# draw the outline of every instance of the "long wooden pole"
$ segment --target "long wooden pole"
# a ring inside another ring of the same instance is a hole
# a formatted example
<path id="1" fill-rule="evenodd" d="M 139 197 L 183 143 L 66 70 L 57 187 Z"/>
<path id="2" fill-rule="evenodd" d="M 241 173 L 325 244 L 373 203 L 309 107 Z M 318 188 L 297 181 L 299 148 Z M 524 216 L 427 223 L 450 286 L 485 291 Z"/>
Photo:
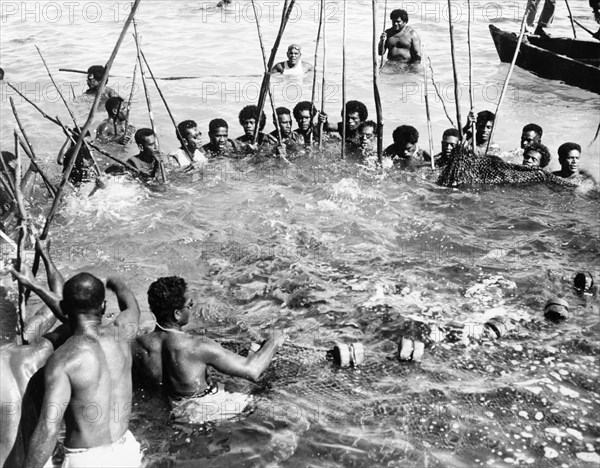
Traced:
<path id="1" fill-rule="evenodd" d="M 470 0 L 467 0 L 468 13 L 467 34 L 468 51 L 469 59 L 469 87 L 470 109 L 470 113 L 474 116 L 474 98 L 473 77 L 472 54 L 471 31 L 471 15 L 472 13 Z M 473 144 L 473 149 L 475 149 L 476 122 L 474 120 L 471 125 L 471 132 Z"/>
<path id="2" fill-rule="evenodd" d="M 79 127 L 78 126 L 76 119 L 67 102 L 64 96 L 60 90 L 53 77 L 39 47 L 36 44 L 37 51 L 43 63 L 48 75 L 58 94 L 65 106 L 75 126 L 75 127 Z"/>
<path id="3" fill-rule="evenodd" d="M 319 17 L 319 21 L 316 42 L 314 56 L 313 79 L 312 84 L 311 107 L 310 113 L 311 117 L 310 122 L 310 127 L 309 142 L 312 154 L 312 147 L 314 135 L 314 123 L 313 123 L 315 115 L 315 103 L 317 83 L 318 55 L 320 41 L 323 22 L 324 12 L 324 4 L 325 0 L 321 0 L 321 5 Z"/>
<path id="4" fill-rule="evenodd" d="M 378 31 L 377 26 L 377 0 L 372 0 L 372 22 L 373 30 L 372 49 L 373 71 L 373 80 L 374 96 L 377 119 L 377 153 L 379 162 L 381 163 L 383 155 L 383 117 L 381 100 L 378 82 L 378 77 L 379 73 L 378 66 L 378 56 L 379 42 L 377 36 Z"/>
<path id="5" fill-rule="evenodd" d="M 44 173 L 37 164 L 35 154 L 33 147 L 23 126 L 20 119 L 17 111 L 16 106 L 12 97 L 9 98 L 9 99 L 15 120 L 23 136 L 24 143 L 19 139 L 21 145 L 30 159 L 35 168 L 40 174 L 51 196 L 54 198 L 56 190 L 52 184 Z"/>
<path id="6" fill-rule="evenodd" d="M 7 82 L 7 85 L 16 92 L 27 102 L 33 106 L 43 117 L 52 122 L 60 126 L 59 122 L 47 114 L 34 102 L 28 98 L 22 93 L 14 86 L 11 83 Z"/>
<path id="7" fill-rule="evenodd" d="M 35 169 L 40 175 L 51 197 L 54 198 L 56 194 L 56 189 L 52 184 L 47 176 L 42 169 L 37 163 L 35 156 L 27 146 L 25 142 L 19 137 L 19 144 L 20 146 L 28 157 L 30 159 L 31 163 Z"/>
<path id="8" fill-rule="evenodd" d="M 107 82 L 110 70 L 129 26 L 137 10 L 141 0 L 135 0 L 130 13 L 126 20 L 121 33 L 106 65 L 104 74 L 101 81 L 88 117 L 78 137 L 73 153 L 74 155 L 78 154 L 83 144 L 83 141 L 92 124 L 97 107 Z M 52 222 L 56 214 L 62 198 L 62 193 L 65 186 L 76 161 L 77 157 L 72 157 L 63 174 L 63 177 L 57 191 L 57 193 L 50 211 L 48 215 L 42 232 L 39 239 L 46 240 Z M 40 255 L 37 249 L 31 271 L 35 275 L 39 267 Z"/>
<path id="9" fill-rule="evenodd" d="M 515 67 L 523 37 L 525 33 L 526 20 L 528 13 L 527 8 L 522 19 L 519 36 L 517 42 L 514 54 L 502 89 L 501 94 L 496 107 L 495 116 L 486 149 L 486 154 L 488 153 L 499 118 L 499 112 L 504 99 L 505 94 L 507 90 L 514 67 Z"/>
<path id="10" fill-rule="evenodd" d="M 347 120 L 346 111 L 346 13 L 347 1 L 345 0 L 343 2 L 343 30 L 342 53 L 342 123 L 342 132 L 341 155 L 341 159 L 345 159 L 346 155 L 346 124 Z"/>
<path id="11" fill-rule="evenodd" d="M 256 8 L 255 2 L 256 1 L 252 0 L 252 5 L 257 28 L 258 37 L 263 61 L 264 73 L 269 73 L 267 62 L 266 54 L 263 41 L 258 14 Z M 275 125 L 279 144 L 281 146 L 283 142 L 282 134 L 278 118 L 276 111 L 274 100 L 272 95 L 270 86 L 269 85 L 268 92 L 270 103 L 272 109 L 274 125 Z M 260 124 L 260 118 L 261 117 L 257 116 L 257 128 Z"/>
<path id="12" fill-rule="evenodd" d="M 258 119 L 260 119 L 263 111 L 268 89 L 270 85 L 270 70 L 272 69 L 280 43 L 292 10 L 296 0 L 285 0 L 279 32 L 273 45 L 267 66 L 268 71 L 264 75 L 259 95 L 258 106 Z M 257 143 L 260 125 L 256 124 L 253 140 L 253 144 Z"/>
<path id="13" fill-rule="evenodd" d="M 129 118 L 132 101 L 135 88 L 135 83 L 138 65 L 137 61 L 136 60 L 134 67 L 131 89 L 128 101 L 126 108 L 125 132 L 125 135 L 127 135 L 128 128 L 129 122 Z"/>
<path id="14" fill-rule="evenodd" d="M 570 20 L 571 25 L 572 27 L 573 33 L 575 40 L 577 37 L 576 30 L 572 13 L 569 2 L 568 0 L 565 0 Z"/>
<path id="15" fill-rule="evenodd" d="M 152 105 L 147 84 L 141 56 L 141 51 L 140 38 L 137 30 L 136 21 L 133 22 L 134 32 L 134 36 L 136 45 L 137 57 L 140 69 L 141 78 L 145 94 L 151 128 L 153 130 L 158 150 L 160 153 L 160 146 L 155 124 Z M 166 183 L 166 177 L 162 161 L 158 160 L 158 167 L 163 183 Z"/>
<path id="16" fill-rule="evenodd" d="M 459 135 L 459 140 L 462 141 L 463 137 L 462 130 L 461 117 L 459 97 L 459 86 L 457 68 L 455 52 L 454 37 L 454 27 L 452 21 L 452 5 L 451 0 L 448 0 L 449 20 L 449 30 L 451 50 L 451 54 L 453 70 L 454 90 L 456 111 L 457 123 Z"/>
<path id="17" fill-rule="evenodd" d="M 190 164 L 193 168 L 193 155 L 189 149 L 188 149 L 183 136 L 180 132 L 176 122 L 165 98 L 159 86 L 149 65 L 143 52 L 140 47 L 140 54 L 145 64 L 162 101 L 165 107 L 176 132 L 176 134 L 181 143 L 184 150 L 188 156 L 190 160 Z"/>
<path id="18" fill-rule="evenodd" d="M 326 39 L 327 21 L 325 20 L 323 24 L 323 46 L 322 69 L 321 99 L 321 113 L 325 113 L 325 101 L 326 79 L 326 52 L 327 54 Z M 319 142 L 319 149 L 322 149 L 323 139 L 323 130 L 324 122 L 319 122 L 319 136 L 318 134 Z M 322 8 L 325 9 L 325 0 L 323 0 Z"/>
<path id="19" fill-rule="evenodd" d="M 22 254 L 24 247 L 27 232 L 27 226 L 26 219 L 23 196 L 20 187 L 22 176 L 22 168 L 18 142 L 18 135 L 16 131 L 14 132 L 15 144 L 16 167 L 15 174 L 15 199 L 17 210 L 19 214 L 20 222 L 17 245 L 16 267 L 20 272 L 22 265 Z M 25 288 L 19 281 L 18 288 L 18 307 L 17 311 L 18 317 L 17 326 L 17 330 L 21 338 L 22 344 L 28 344 L 25 335 L 25 326 L 24 317 L 26 313 L 25 296 Z"/>
<path id="20" fill-rule="evenodd" d="M 383 21 L 383 29 L 382 33 L 386 32 L 387 12 L 387 0 L 385 0 L 384 10 Z M 385 45 L 384 43 L 384 48 L 381 54 L 381 59 L 379 69 L 383 68 L 385 59 L 385 55 L 386 49 L 385 50 Z"/>
<path id="21" fill-rule="evenodd" d="M 427 65 L 423 66 L 424 82 L 424 96 L 427 122 L 428 138 L 431 163 L 431 169 L 434 170 L 435 169 L 435 165 L 433 149 L 433 140 L 431 119 L 430 112 L 429 100 L 428 95 L 428 82 Z M 426 56 L 425 52 L 423 50 L 423 55 Z"/>

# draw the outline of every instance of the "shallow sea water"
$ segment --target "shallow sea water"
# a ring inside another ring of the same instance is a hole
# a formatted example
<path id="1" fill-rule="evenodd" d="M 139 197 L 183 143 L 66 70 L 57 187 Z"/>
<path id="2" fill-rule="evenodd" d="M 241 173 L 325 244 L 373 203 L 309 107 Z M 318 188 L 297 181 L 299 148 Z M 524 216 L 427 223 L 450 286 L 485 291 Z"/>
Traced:
<path id="1" fill-rule="evenodd" d="M 599 206 L 595 198 L 545 186 L 453 190 L 436 186 L 432 172 L 390 173 L 341 162 L 331 150 L 315 160 L 301 158 L 291 165 L 214 162 L 202 175 L 172 174 L 166 191 L 149 190 L 128 180 L 113 180 L 106 190 L 86 199 L 69 196 L 51 231 L 55 261 L 66 277 L 85 269 L 102 277 L 117 273 L 127 278 L 142 305 L 144 324 L 152 323 L 146 302 L 147 285 L 161 275 L 181 275 L 192 285 L 199 306 L 189 330 L 246 344 L 266 337 L 271 327 L 290 328 L 293 343 L 327 349 L 337 341 L 364 343 L 366 364 L 355 370 L 337 369 L 317 351 L 286 346 L 259 385 L 224 378 L 230 388 L 255 392 L 259 406 L 249 417 L 212 427 L 196 427 L 170 422 L 165 404 L 157 396 L 137 391 L 131 429 L 146 448 L 150 466 L 453 466 L 597 466 L 600 455 L 598 356 L 599 306 L 597 296 L 579 295 L 572 288 L 572 277 L 580 271 L 598 272 Z M 228 119 L 233 137 L 241 134 L 236 113 L 257 99 L 262 67 L 250 2 L 237 1 L 223 14 L 210 2 L 143 1 L 138 16 L 144 51 L 157 77 L 201 77 L 159 82 L 177 120 L 195 118 L 206 136 L 208 121 L 219 116 Z M 124 2 L 2 2 L 0 58 L 6 77 L 48 113 L 69 120 L 42 67 L 33 44 L 39 45 L 53 72 L 61 68 L 85 68 L 108 58 L 128 10 Z M 533 121 L 542 125 L 557 168 L 556 149 L 565 140 L 583 144 L 582 166 L 599 176 L 598 141 L 590 146 L 598 123 L 599 96 L 515 69 L 495 138 L 506 151 L 518 146 L 521 126 Z M 476 109 L 494 109 L 508 66 L 499 62 L 487 29 L 489 20 L 516 31 L 524 2 L 474 3 L 473 43 Z M 396 345 L 412 320 L 436 324 L 446 331 L 467 325 L 474 329 L 496 314 L 512 318 L 517 327 L 500 341 L 458 340 L 428 341 L 421 365 L 395 361 Z M 370 66 L 371 2 L 348 1 L 348 99 L 362 99 L 374 115 Z M 417 127 L 426 148 L 426 123 L 420 75 L 401 76 L 386 68 L 380 80 L 386 129 L 384 144 L 391 144 L 391 129 L 406 122 Z M 406 7 L 433 63 L 436 79 L 444 96 L 452 97 L 446 2 L 402 2 L 392 7 Z M 326 110 L 334 119 L 341 107 L 341 3 L 328 1 Z M 53 162 L 62 141 L 60 133 L 17 96 L 16 105 L 38 155 L 57 178 L 58 172 Z M 318 3 L 300 0 L 297 17 L 287 28 L 278 57 L 283 61 L 285 45 L 296 41 L 304 46 L 304 59 L 312 62 Z M 125 96 L 130 92 L 135 46 L 128 35 L 115 63 L 109 84 Z M 299 82 L 275 79 L 275 104 L 291 107 L 311 96 L 311 78 Z M 464 118 L 468 105 L 466 33 L 466 3 L 460 3 L 456 26 Z M 557 293 L 571 304 L 571 319 L 562 325 L 544 322 L 543 304 Z M 174 131 L 155 91 L 151 94 L 162 149 L 168 151 L 176 146 Z M 2 82 L 0 137 L 3 150 L 11 147 L 14 123 L 7 97 L 16 95 Z M 278 28 L 280 3 L 261 1 L 263 37 L 269 49 Z M 430 88 L 435 149 L 448 123 Z M 135 90 L 131 121 L 139 127 L 148 124 L 142 90 Z M 71 83 L 77 95 L 83 91 L 84 76 L 55 72 L 59 83 Z M 552 33 L 564 36 L 571 32 L 562 3 Z M 572 3 L 576 19 L 593 27 L 586 2 Z M 49 207 L 39 192 L 32 211 L 42 216 Z M 82 121 L 90 105 L 78 98 L 73 106 Z M 296 294 L 284 304 L 276 290 Z"/>

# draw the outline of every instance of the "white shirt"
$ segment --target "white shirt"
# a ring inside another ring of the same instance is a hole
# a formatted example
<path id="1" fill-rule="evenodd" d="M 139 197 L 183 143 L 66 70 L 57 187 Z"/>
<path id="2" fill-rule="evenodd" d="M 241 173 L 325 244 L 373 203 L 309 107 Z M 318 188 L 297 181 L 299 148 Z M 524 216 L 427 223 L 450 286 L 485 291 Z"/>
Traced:
<path id="1" fill-rule="evenodd" d="M 186 167 L 190 165 L 190 160 L 188 155 L 186 151 L 181 148 L 178 148 L 169 154 L 169 159 L 174 166 L 182 167 Z M 204 153 L 203 153 L 198 149 L 196 149 L 193 156 L 193 163 L 204 164 L 208 162 L 208 160 Z"/>

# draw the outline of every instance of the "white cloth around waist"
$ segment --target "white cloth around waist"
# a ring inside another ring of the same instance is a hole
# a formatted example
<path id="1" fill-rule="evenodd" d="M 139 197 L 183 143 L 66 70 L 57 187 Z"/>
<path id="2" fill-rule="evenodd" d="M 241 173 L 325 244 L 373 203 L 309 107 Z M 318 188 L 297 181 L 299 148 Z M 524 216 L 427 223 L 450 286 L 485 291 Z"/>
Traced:
<path id="1" fill-rule="evenodd" d="M 137 468 L 143 466 L 142 460 L 143 456 L 140 445 L 133 434 L 128 430 L 119 441 L 110 444 L 97 447 L 78 449 L 71 449 L 64 446 L 65 457 L 61 468 Z"/>

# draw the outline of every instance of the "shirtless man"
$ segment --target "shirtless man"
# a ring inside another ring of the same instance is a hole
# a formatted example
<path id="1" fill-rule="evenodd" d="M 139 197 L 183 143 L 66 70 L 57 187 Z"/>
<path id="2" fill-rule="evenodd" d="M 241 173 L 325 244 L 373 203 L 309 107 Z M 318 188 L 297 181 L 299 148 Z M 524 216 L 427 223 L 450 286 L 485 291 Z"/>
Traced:
<path id="1" fill-rule="evenodd" d="M 471 134 L 471 127 L 474 120 L 476 129 L 475 144 L 474 152 L 476 156 L 499 156 L 501 151 L 498 145 L 493 142 L 488 145 L 495 119 L 495 113 L 485 110 L 478 113 L 476 119 L 472 112 L 469 113 L 466 125 L 463 130 L 467 136 L 467 138 L 472 140 Z"/>
<path id="2" fill-rule="evenodd" d="M 533 142 L 524 149 L 523 155 L 523 159 L 522 164 L 526 166 L 532 167 L 536 167 L 545 168 L 549 164 L 551 157 L 550 153 L 547 147 L 537 142 Z"/>
<path id="3" fill-rule="evenodd" d="M 240 413 L 244 408 L 239 405 L 240 401 L 239 394 L 230 394 L 207 380 L 207 367 L 211 366 L 223 373 L 251 380 L 256 382 L 268 366 L 275 354 L 277 349 L 285 341 L 285 334 L 277 332 L 262 344 L 259 350 L 245 358 L 225 349 L 216 342 L 203 335 L 192 335 L 181 330 L 189 321 L 194 302 L 184 279 L 175 276 L 160 278 L 149 286 L 148 301 L 151 312 L 155 315 L 157 323 L 154 331 L 136 338 L 134 357 L 135 366 L 150 383 L 163 389 L 171 399 L 174 416 L 182 416 L 185 405 L 189 405 L 194 399 L 197 407 L 196 414 L 187 414 L 195 419 L 191 422 L 204 422 L 209 415 L 212 420 L 223 419 Z M 234 414 L 226 413 L 226 409 L 233 409 L 238 406 Z M 246 395 L 241 401 L 245 407 L 249 399 Z M 213 414 L 206 414 L 210 406 Z"/>
<path id="4" fill-rule="evenodd" d="M 49 290 L 38 284 L 27 266 L 23 265 L 21 272 L 10 270 L 15 278 L 46 301 L 52 304 L 51 308 L 45 306 L 39 309 L 35 315 L 25 321 L 24 336 L 28 344 L 7 343 L 0 346 L 0 397 L 2 428 L 0 432 L 0 467 L 22 466 L 24 461 L 30 438 L 37 423 L 39 406 L 43 396 L 43 391 L 40 370 L 52 353 L 71 333 L 70 327 L 63 325 L 50 332 L 57 319 L 66 320 L 59 307 L 60 295 L 64 281 L 48 254 L 44 242 L 38 241 L 37 246 L 46 268 Z"/>
<path id="5" fill-rule="evenodd" d="M 86 95 L 92 96 L 96 95 L 100 85 L 103 76 L 106 68 L 100 65 L 95 65 L 90 67 L 87 71 L 87 82 L 88 88 L 85 92 Z M 118 97 L 118 93 L 110 87 L 106 86 L 105 87 L 100 101 L 104 101 L 112 97 Z"/>
<path id="6" fill-rule="evenodd" d="M 406 11 L 401 9 L 391 11 L 390 18 L 392 22 L 392 27 L 386 30 L 381 36 L 379 46 L 379 55 L 383 55 L 387 49 L 388 53 L 387 60 L 394 61 L 399 61 L 411 63 L 419 63 L 421 60 L 421 42 L 417 33 L 408 24 L 408 15 Z"/>
<path id="7" fill-rule="evenodd" d="M 266 124 L 266 116 L 264 112 L 261 113 L 260 120 L 258 123 L 258 107 L 254 105 L 248 105 L 241 109 L 238 117 L 240 125 L 241 125 L 245 134 L 235 139 L 247 153 L 253 153 L 261 146 L 270 142 L 270 138 L 266 134 L 262 132 Z M 253 144 L 254 135 L 257 123 L 259 126 L 259 130 L 256 144 Z"/>
<path id="8" fill-rule="evenodd" d="M 107 119 L 100 123 L 96 130 L 96 138 L 105 141 L 113 141 L 126 146 L 130 141 L 135 132 L 135 127 L 129 125 L 125 128 L 127 119 L 123 105 L 124 100 L 118 96 L 109 98 L 105 103 L 105 107 L 108 115 Z"/>
<path id="9" fill-rule="evenodd" d="M 61 422 L 65 421 L 66 433 L 64 442 L 65 458 L 63 466 L 137 467 L 141 465 L 140 445 L 128 429 L 132 406 L 131 352 L 130 341 L 137 334 L 140 312 L 134 295 L 121 279 L 108 278 L 105 286 L 116 294 L 121 312 L 115 320 L 105 325 L 101 323 L 105 308 L 105 287 L 99 279 L 88 273 L 79 273 L 64 284 L 60 306 L 68 318 L 73 334 L 47 361 L 44 372 L 45 393 L 42 405 L 41 417 L 33 434 L 25 463 L 26 468 L 43 467 L 50 456 L 58 439 Z"/>
<path id="10" fill-rule="evenodd" d="M 312 134 L 312 141 L 314 142 L 318 141 L 318 127 L 313 124 L 314 116 L 317 116 L 317 110 L 310 101 L 301 101 L 293 108 L 293 115 L 298 127 L 293 132 L 296 136 L 297 142 L 303 142 L 307 147 L 310 143 Z"/>
<path id="11" fill-rule="evenodd" d="M 155 178 L 159 170 L 159 166 L 161 161 L 161 157 L 158 146 L 155 134 L 153 130 L 149 128 L 141 128 L 135 132 L 135 141 L 138 146 L 140 153 L 128 159 L 127 163 L 133 166 L 140 171 L 139 174 L 143 180 L 149 180 Z"/>
<path id="12" fill-rule="evenodd" d="M 361 124 L 367 120 L 368 116 L 368 110 L 364 103 L 356 100 L 351 100 L 346 103 L 346 142 L 352 144 L 359 145 L 359 138 L 358 129 Z M 336 124 L 332 124 L 328 122 L 328 118 L 326 114 L 319 114 L 320 121 L 324 121 L 325 125 L 324 129 L 328 132 L 338 133 L 341 138 L 342 134 L 343 122 L 339 122 Z M 340 114 L 343 118 L 343 109 Z"/>
<path id="13" fill-rule="evenodd" d="M 296 44 L 291 44 L 288 48 L 287 53 L 288 61 L 278 63 L 272 68 L 271 73 L 275 73 L 293 76 L 302 76 L 306 73 L 313 71 L 313 66 L 309 63 L 301 60 L 302 55 L 300 46 Z"/>
<path id="14" fill-rule="evenodd" d="M 179 138 L 180 134 L 183 139 L 181 142 L 181 147 L 173 151 L 169 155 L 169 162 L 176 167 L 185 167 L 190 166 L 192 162 L 189 156 L 191 154 L 193 158 L 193 163 L 202 165 L 208 161 L 202 150 L 202 133 L 198 128 L 197 123 L 193 120 L 186 120 L 179 123 L 177 127 L 178 131 L 175 135 Z"/>
<path id="15" fill-rule="evenodd" d="M 591 185 L 593 187 L 597 187 L 597 182 L 593 176 L 590 173 L 579 168 L 579 163 L 581 155 L 581 148 L 579 144 L 571 142 L 568 142 L 561 145 L 558 149 L 558 157 L 561 168 L 559 171 L 552 172 L 553 174 L 559 177 L 567 179 L 579 184 L 584 183 Z"/>
<path id="16" fill-rule="evenodd" d="M 451 156 L 454 149 L 459 143 L 459 133 L 457 129 L 453 128 L 448 128 L 450 129 L 445 130 L 442 136 L 441 147 L 441 152 L 434 156 L 435 165 L 439 167 L 445 166 L 449 161 Z"/>
<path id="17" fill-rule="evenodd" d="M 233 158 L 237 158 L 242 151 L 241 145 L 237 142 L 228 138 L 228 123 L 222 119 L 212 119 L 209 124 L 209 134 L 210 142 L 203 146 L 202 149 L 208 157 L 221 157 L 221 156 Z"/>
<path id="18" fill-rule="evenodd" d="M 285 148 L 285 152 L 284 156 L 286 156 L 290 153 L 297 153 L 304 145 L 304 138 L 300 136 L 297 132 L 292 131 L 292 113 L 287 107 L 278 107 L 276 110 L 277 123 L 273 118 L 273 123 L 276 128 L 269 135 L 269 142 L 273 145 L 278 145 L 279 137 L 277 127 L 278 126 L 281 133 L 282 142 Z"/>
<path id="19" fill-rule="evenodd" d="M 425 151 L 420 149 L 418 145 L 419 133 L 413 126 L 403 125 L 396 128 L 392 134 L 394 143 L 386 148 L 383 155 L 391 158 L 394 164 L 402 168 L 413 167 L 417 167 L 430 160 L 430 155 Z"/>

